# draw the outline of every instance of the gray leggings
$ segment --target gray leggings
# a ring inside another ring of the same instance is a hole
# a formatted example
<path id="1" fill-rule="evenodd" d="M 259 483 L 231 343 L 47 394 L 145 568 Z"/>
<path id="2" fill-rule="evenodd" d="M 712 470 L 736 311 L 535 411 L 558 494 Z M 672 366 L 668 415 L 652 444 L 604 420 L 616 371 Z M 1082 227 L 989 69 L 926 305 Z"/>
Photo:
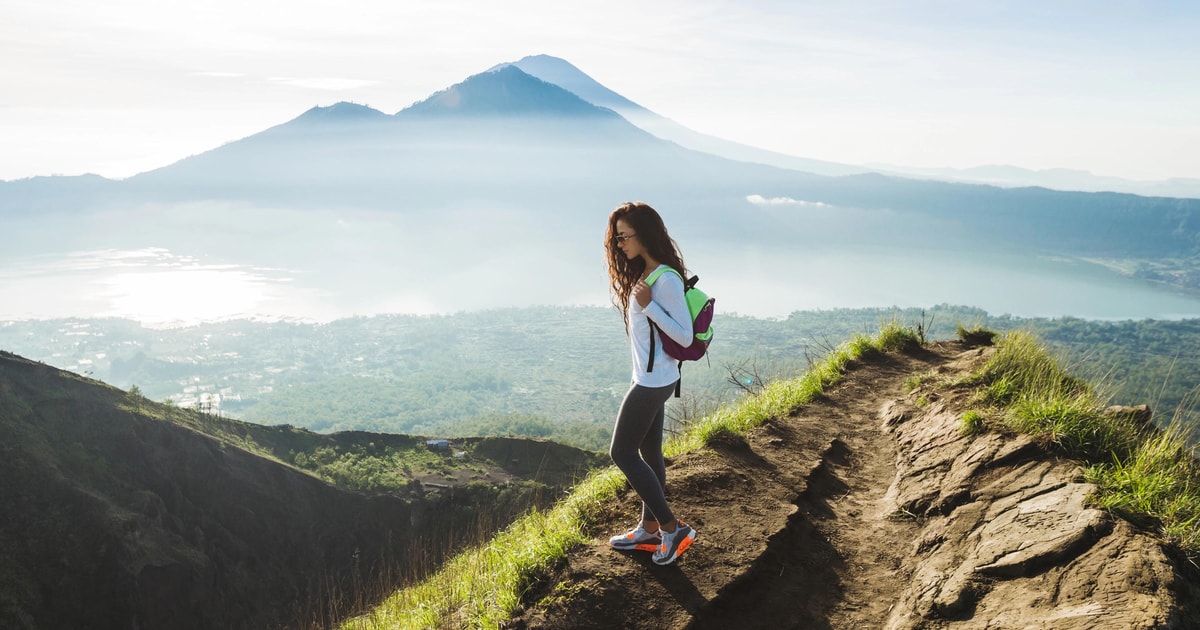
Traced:
<path id="1" fill-rule="evenodd" d="M 673 383 L 662 388 L 652 388 L 634 384 L 627 393 L 622 403 L 615 425 L 610 451 L 610 456 L 642 500 L 642 519 L 646 521 L 671 522 L 674 518 L 665 498 L 666 478 L 666 468 L 662 450 L 665 410 L 665 404 L 676 388 Z"/>

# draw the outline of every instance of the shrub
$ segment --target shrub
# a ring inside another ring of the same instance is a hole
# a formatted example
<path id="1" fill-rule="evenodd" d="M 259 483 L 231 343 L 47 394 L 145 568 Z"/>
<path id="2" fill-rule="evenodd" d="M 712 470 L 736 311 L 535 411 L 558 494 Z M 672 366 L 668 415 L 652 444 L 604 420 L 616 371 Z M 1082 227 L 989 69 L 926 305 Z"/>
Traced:
<path id="1" fill-rule="evenodd" d="M 897 351 L 910 352 L 923 346 L 922 335 L 912 328 L 904 326 L 894 320 L 883 325 L 878 335 L 872 343 L 882 351 Z"/>
<path id="2" fill-rule="evenodd" d="M 971 345 L 984 345 L 988 346 L 993 345 L 995 339 L 998 333 L 994 331 L 984 328 L 980 324 L 969 329 L 960 324 L 956 326 L 956 336 L 962 341 Z"/>

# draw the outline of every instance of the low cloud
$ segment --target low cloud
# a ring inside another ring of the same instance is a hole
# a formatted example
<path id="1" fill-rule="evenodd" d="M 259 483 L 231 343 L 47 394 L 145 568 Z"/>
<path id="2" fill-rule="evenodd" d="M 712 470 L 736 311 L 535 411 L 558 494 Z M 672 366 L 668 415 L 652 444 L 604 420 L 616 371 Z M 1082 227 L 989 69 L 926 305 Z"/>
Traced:
<path id="1" fill-rule="evenodd" d="M 361 88 L 379 84 L 382 81 L 374 80 L 356 79 L 329 77 L 270 77 L 268 82 L 280 85 L 310 89 L 333 91 L 341 91 Z"/>
<path id="2" fill-rule="evenodd" d="M 820 208 L 833 207 L 825 202 L 800 200 L 787 197 L 781 197 L 767 198 L 756 194 L 747 196 L 746 199 L 751 204 L 763 206 L 781 206 L 785 205 L 794 206 Z"/>

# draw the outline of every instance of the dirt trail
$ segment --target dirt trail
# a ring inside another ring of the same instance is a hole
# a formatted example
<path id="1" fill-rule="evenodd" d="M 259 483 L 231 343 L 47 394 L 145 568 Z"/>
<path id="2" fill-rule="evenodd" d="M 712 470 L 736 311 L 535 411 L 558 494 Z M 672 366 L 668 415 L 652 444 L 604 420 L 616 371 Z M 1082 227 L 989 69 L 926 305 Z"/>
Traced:
<path id="1" fill-rule="evenodd" d="M 1184 629 L 1200 627 L 1200 571 L 1155 537 L 1088 503 L 1096 488 L 1082 480 L 1079 464 L 1056 456 L 1030 437 L 994 431 L 963 433 L 960 420 L 972 404 L 971 389 L 953 385 L 980 365 L 990 350 L 947 341 L 912 354 L 891 353 L 859 363 L 821 397 L 787 417 L 774 419 L 747 434 L 680 457 L 668 465 L 668 498 L 677 514 L 698 529 L 698 540 L 674 566 L 654 566 L 647 552 L 615 552 L 607 547 L 608 535 L 627 529 L 636 519 L 640 501 L 629 491 L 603 515 L 591 544 L 572 552 L 552 576 L 530 589 L 509 628 L 787 628 L 825 630 L 1000 630 Z M 922 376 L 916 390 L 905 392 L 904 383 L 910 375 Z"/>
<path id="2" fill-rule="evenodd" d="M 888 401 L 902 396 L 905 377 L 944 364 L 963 349 L 954 343 L 909 355 L 895 353 L 855 366 L 820 399 L 802 407 L 792 416 L 772 420 L 741 438 L 732 438 L 708 450 L 675 458 L 668 469 L 668 498 L 677 514 L 699 531 L 696 543 L 675 565 L 655 566 L 644 552 L 614 552 L 606 546 L 607 535 L 627 529 L 635 520 L 639 501 L 631 491 L 603 518 L 593 545 L 574 551 L 552 578 L 532 589 L 525 599 L 527 607 L 508 626 L 512 628 L 716 628 L 765 627 L 830 629 L 879 627 L 910 582 L 904 561 L 919 530 L 912 518 L 898 518 L 885 496 L 896 475 L 896 443 L 880 426 L 880 408 Z"/>

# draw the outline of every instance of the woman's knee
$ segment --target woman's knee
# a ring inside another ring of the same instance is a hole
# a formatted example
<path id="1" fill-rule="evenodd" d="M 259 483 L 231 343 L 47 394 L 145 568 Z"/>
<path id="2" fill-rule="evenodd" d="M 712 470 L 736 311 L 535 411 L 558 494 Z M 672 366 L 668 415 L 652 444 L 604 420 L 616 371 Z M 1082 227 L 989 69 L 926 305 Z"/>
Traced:
<path id="1" fill-rule="evenodd" d="M 624 471 L 628 470 L 632 467 L 641 466 L 652 461 L 644 458 L 639 448 L 625 445 L 614 445 L 610 447 L 609 456 L 619 469 Z"/>
<path id="2" fill-rule="evenodd" d="M 637 454 L 629 449 L 622 447 L 616 444 L 612 444 L 609 451 L 609 455 L 613 462 L 620 468 L 624 468 L 624 463 L 629 461 L 630 456 L 637 457 Z"/>
<path id="3" fill-rule="evenodd" d="M 652 467 L 665 466 L 665 459 L 661 451 L 648 451 L 644 450 L 639 452 L 638 457 Z"/>

